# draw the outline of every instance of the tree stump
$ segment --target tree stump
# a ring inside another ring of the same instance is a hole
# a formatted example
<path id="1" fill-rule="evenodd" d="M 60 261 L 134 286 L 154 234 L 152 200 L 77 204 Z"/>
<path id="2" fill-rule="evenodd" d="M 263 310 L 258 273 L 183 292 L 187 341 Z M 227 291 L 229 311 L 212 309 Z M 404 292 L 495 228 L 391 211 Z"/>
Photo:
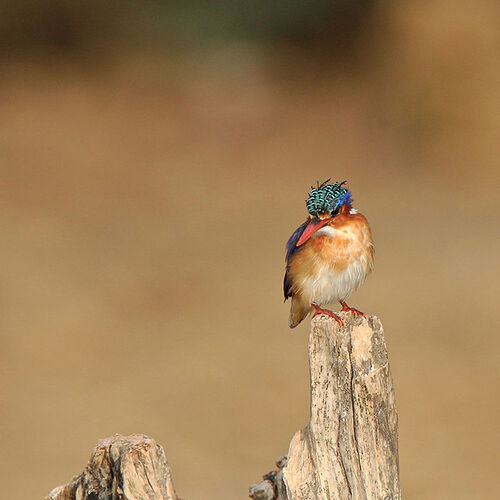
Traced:
<path id="1" fill-rule="evenodd" d="M 313 318 L 309 341 L 309 352 L 311 387 L 311 417 L 307 427 L 297 432 L 291 442 L 288 455 L 279 458 L 276 463 L 278 470 L 266 474 L 263 482 L 250 486 L 250 496 L 255 500 L 399 500 L 401 496 L 399 479 L 397 417 L 392 380 L 382 326 L 377 317 L 366 318 L 346 313 L 340 313 L 346 324 L 342 328 L 331 318 L 320 316 Z M 84 471 L 69 483 L 54 489 L 44 500 L 179 500 L 174 488 L 170 470 L 162 447 L 148 436 L 136 434 L 126 437 L 119 435 L 99 441 Z"/>
<path id="2" fill-rule="evenodd" d="M 312 321 L 309 343 L 309 352 L 311 387 L 311 415 L 309 425 L 296 433 L 291 442 L 287 460 L 281 459 L 277 462 L 278 470 L 264 476 L 264 481 L 250 486 L 250 496 L 255 500 L 389 500 L 401 498 L 399 478 L 397 416 L 392 380 L 381 321 L 375 317 L 365 318 L 347 313 L 340 313 L 347 326 L 342 327 L 334 320 L 323 315 L 315 317 Z"/>
<path id="3" fill-rule="evenodd" d="M 56 488 L 51 491 L 45 500 L 178 500 L 174 487 L 169 466 L 167 462 L 163 448 L 150 437 L 138 433 L 127 437 L 118 435 L 100 440 L 94 449 L 86 468 L 80 475 L 75 477 L 70 483 Z"/>

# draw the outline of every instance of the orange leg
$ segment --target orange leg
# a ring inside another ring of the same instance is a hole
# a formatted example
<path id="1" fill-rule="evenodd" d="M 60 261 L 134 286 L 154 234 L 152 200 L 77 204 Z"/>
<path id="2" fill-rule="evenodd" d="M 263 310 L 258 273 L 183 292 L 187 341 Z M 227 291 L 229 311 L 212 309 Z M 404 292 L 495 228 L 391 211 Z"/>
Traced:
<path id="1" fill-rule="evenodd" d="M 315 310 L 315 312 L 313 316 L 314 317 L 319 314 L 324 314 L 328 316 L 333 318 L 336 321 L 342 326 L 346 326 L 342 318 L 333 312 L 329 310 L 320 308 L 320 307 L 315 304 L 311 304 L 312 306 Z"/>
<path id="2" fill-rule="evenodd" d="M 368 315 L 354 308 L 349 307 L 346 303 L 346 302 L 341 300 L 341 301 L 338 302 L 340 303 L 342 307 L 341 311 L 346 312 L 351 312 L 356 315 L 360 315 L 368 319 Z"/>

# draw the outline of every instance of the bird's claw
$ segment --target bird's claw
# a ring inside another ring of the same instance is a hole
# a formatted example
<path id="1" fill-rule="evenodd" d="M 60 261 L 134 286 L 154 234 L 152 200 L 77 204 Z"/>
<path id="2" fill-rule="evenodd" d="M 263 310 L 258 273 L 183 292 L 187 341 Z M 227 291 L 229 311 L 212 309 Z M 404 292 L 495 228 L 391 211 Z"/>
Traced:
<path id="1" fill-rule="evenodd" d="M 341 312 L 350 312 L 354 314 L 354 315 L 358 315 L 362 316 L 367 319 L 369 319 L 369 316 L 363 312 L 358 310 L 358 309 L 348 306 L 345 302 L 341 301 L 340 303 L 342 306 Z"/>
<path id="2" fill-rule="evenodd" d="M 345 327 L 346 326 L 344 320 L 339 316 L 335 313 L 329 310 L 325 309 L 323 309 L 314 304 L 312 304 L 313 309 L 314 308 L 315 312 L 313 316 L 314 317 L 320 314 L 324 314 L 332 318 L 343 327 Z"/>

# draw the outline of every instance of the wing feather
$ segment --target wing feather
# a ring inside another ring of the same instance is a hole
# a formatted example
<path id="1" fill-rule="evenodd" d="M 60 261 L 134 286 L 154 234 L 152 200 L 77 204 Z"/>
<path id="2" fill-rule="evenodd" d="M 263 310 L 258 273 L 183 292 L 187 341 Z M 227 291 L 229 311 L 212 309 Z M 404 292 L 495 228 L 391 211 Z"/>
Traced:
<path id="1" fill-rule="evenodd" d="M 290 260 L 294 253 L 298 250 L 296 246 L 298 241 L 300 237 L 304 231 L 309 221 L 309 219 L 302 224 L 298 227 L 290 237 L 286 245 L 286 269 L 283 286 L 284 290 L 284 295 L 285 301 L 292 296 L 291 290 L 292 286 L 291 280 L 289 274 L 290 264 Z"/>

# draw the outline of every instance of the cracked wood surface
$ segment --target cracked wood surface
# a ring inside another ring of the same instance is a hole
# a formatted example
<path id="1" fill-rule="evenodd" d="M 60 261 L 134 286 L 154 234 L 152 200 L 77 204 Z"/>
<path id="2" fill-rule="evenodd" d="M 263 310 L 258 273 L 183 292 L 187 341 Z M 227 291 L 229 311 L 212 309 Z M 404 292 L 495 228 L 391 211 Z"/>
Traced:
<path id="1" fill-rule="evenodd" d="M 265 474 L 263 482 L 250 486 L 250 496 L 256 500 L 396 500 L 401 498 L 399 481 L 397 417 L 392 380 L 382 326 L 377 317 L 364 318 L 341 312 L 346 325 L 342 328 L 332 319 L 325 316 L 318 316 L 312 320 L 309 342 L 309 352 L 311 387 L 311 416 L 308 426 L 296 433 L 291 442 L 288 457 L 280 457 L 276 463 L 278 470 Z M 162 447 L 151 438 L 140 433 L 125 437 L 119 434 L 99 441 L 84 471 L 70 482 L 51 491 L 45 500 L 178 500 L 173 484 L 171 473 Z"/>
<path id="2" fill-rule="evenodd" d="M 117 435 L 100 440 L 94 449 L 91 457 L 84 471 L 67 484 L 56 488 L 51 491 L 45 500 L 178 500 L 174 487 L 170 470 L 163 448 L 150 437 L 140 434 L 135 434 L 128 436 Z"/>
<path id="3" fill-rule="evenodd" d="M 256 497 L 253 492 L 260 491 L 257 485 L 251 485 L 250 496 L 264 500 L 359 500 L 389 500 L 401 498 L 399 479 L 397 417 L 392 380 L 381 321 L 374 316 L 367 319 L 347 313 L 340 313 L 347 326 L 341 327 L 333 320 L 324 316 L 317 316 L 312 321 L 309 343 L 309 352 L 311 387 L 311 415 L 309 425 L 296 433 L 291 442 L 287 461 L 272 477 L 274 492 L 265 496 Z"/>

